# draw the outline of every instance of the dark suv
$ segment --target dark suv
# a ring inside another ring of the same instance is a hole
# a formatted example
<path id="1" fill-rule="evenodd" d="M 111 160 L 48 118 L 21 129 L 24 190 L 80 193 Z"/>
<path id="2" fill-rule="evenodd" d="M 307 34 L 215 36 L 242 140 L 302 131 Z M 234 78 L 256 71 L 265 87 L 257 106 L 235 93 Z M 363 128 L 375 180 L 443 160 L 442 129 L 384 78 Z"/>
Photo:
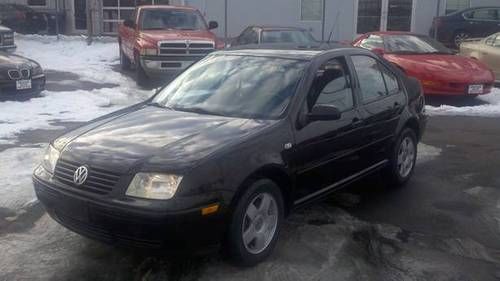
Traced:
<path id="1" fill-rule="evenodd" d="M 476 7 L 455 12 L 445 16 L 437 17 L 434 20 L 430 31 L 430 35 L 449 47 L 457 48 L 463 40 L 470 38 L 483 38 L 500 31 L 500 7 Z"/>
<path id="2" fill-rule="evenodd" d="M 165 247 L 184 251 L 221 242 L 234 259 L 248 265 L 255 264 L 268 256 L 275 244 L 284 218 L 295 209 L 324 197 L 354 181 L 377 171 L 383 171 L 394 184 L 403 185 L 411 176 L 414 169 L 418 143 L 425 128 L 424 102 L 420 84 L 415 79 L 407 78 L 390 64 L 367 50 L 350 48 L 341 48 L 325 51 L 268 49 L 251 49 L 214 52 L 188 69 L 149 100 L 94 120 L 54 140 L 48 147 L 42 163 L 35 171 L 33 176 L 36 193 L 50 215 L 58 222 L 77 233 L 106 242 L 143 247 Z"/>

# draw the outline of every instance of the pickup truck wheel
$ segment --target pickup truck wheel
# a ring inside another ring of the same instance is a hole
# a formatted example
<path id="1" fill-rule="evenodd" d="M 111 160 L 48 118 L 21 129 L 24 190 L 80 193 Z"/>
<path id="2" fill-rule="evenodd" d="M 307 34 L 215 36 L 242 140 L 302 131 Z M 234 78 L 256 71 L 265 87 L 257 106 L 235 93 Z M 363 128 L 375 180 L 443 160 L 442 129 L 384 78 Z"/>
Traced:
<path id="1" fill-rule="evenodd" d="M 141 86 L 145 86 L 148 84 L 149 78 L 146 73 L 142 67 L 138 58 L 136 56 L 135 62 L 136 80 L 137 85 Z"/>
<path id="2" fill-rule="evenodd" d="M 252 266 L 262 261 L 269 256 L 276 244 L 280 229 L 284 216 L 284 207 L 283 198 L 280 189 L 273 181 L 266 179 L 255 180 L 239 199 L 233 214 L 227 240 L 227 249 L 231 257 L 238 263 L 245 266 Z"/>
<path id="3" fill-rule="evenodd" d="M 120 63 L 122 70 L 129 70 L 131 66 L 131 62 L 129 58 L 126 56 L 121 48 L 121 44 L 119 53 L 120 57 Z"/>
<path id="4" fill-rule="evenodd" d="M 392 186 L 397 187 L 403 186 L 411 177 L 414 171 L 417 155 L 417 138 L 414 130 L 409 128 L 405 128 L 401 133 L 398 138 L 391 152 L 390 158 L 390 162 L 386 170 L 386 172 L 391 182 Z"/>

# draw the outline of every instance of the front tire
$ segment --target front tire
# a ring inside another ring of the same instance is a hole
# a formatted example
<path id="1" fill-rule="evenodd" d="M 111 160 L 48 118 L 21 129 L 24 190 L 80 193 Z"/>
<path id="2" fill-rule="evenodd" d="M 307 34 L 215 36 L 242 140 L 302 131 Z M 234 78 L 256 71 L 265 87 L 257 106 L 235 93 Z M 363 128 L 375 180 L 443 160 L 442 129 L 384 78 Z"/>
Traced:
<path id="1" fill-rule="evenodd" d="M 120 63 L 122 70 L 129 70 L 131 67 L 131 62 L 129 58 L 125 55 L 122 49 L 121 45 L 120 43 L 119 49 L 120 47 L 119 53 Z"/>
<path id="2" fill-rule="evenodd" d="M 227 240 L 227 248 L 231 257 L 238 263 L 245 266 L 252 266 L 264 260 L 269 256 L 276 244 L 279 233 L 284 216 L 284 208 L 283 197 L 279 188 L 273 181 L 266 179 L 262 179 L 254 181 L 240 198 L 237 203 L 233 214 Z"/>
<path id="3" fill-rule="evenodd" d="M 140 60 L 136 55 L 135 62 L 136 80 L 137 85 L 143 87 L 147 86 L 149 81 L 149 78 L 144 70 L 141 65 Z"/>
<path id="4" fill-rule="evenodd" d="M 399 186 L 403 186 L 411 177 L 413 175 L 416 163 L 417 153 L 417 138 L 415 132 L 409 128 L 405 128 L 401 133 L 396 142 L 391 154 L 390 158 L 390 162 L 387 171 L 391 180 L 391 184 L 397 187 Z"/>

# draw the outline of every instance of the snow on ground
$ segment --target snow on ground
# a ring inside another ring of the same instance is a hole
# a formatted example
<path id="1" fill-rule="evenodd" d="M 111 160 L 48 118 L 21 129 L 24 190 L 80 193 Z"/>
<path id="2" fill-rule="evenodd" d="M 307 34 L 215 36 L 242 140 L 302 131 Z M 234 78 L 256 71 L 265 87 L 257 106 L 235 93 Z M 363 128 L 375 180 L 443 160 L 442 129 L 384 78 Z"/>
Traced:
<path id="1" fill-rule="evenodd" d="M 35 98 L 28 101 L 8 101 L 0 102 L 0 144 L 15 143 L 16 134 L 26 130 L 35 129 L 50 129 L 55 127 L 51 124 L 57 121 L 87 121 L 144 99 L 153 93 L 149 91 L 143 90 L 137 88 L 135 83 L 132 79 L 113 69 L 118 63 L 118 45 L 115 40 L 107 39 L 95 42 L 89 47 L 82 37 L 74 37 L 62 36 L 60 40 L 53 36 L 25 35 L 16 35 L 17 48 L 16 53 L 33 59 L 39 62 L 44 69 L 62 72 L 70 72 L 78 75 L 80 80 L 98 83 L 107 83 L 119 85 L 117 87 L 97 89 L 88 91 L 84 90 L 61 92 L 44 91 L 42 98 Z"/>
<path id="2" fill-rule="evenodd" d="M 491 93 L 480 97 L 476 98 L 486 103 L 484 104 L 472 106 L 453 106 L 449 105 L 433 106 L 426 106 L 426 110 L 429 115 L 433 116 L 465 116 L 488 117 L 500 117 L 500 88 L 494 88 Z"/>
<path id="3" fill-rule="evenodd" d="M 17 211 L 35 198 L 33 187 L 31 183 L 31 175 L 36 165 L 41 161 L 44 149 L 45 146 L 39 145 L 33 147 L 17 147 L 6 150 L 0 153 L 1 164 L 0 165 L 0 207 Z"/>

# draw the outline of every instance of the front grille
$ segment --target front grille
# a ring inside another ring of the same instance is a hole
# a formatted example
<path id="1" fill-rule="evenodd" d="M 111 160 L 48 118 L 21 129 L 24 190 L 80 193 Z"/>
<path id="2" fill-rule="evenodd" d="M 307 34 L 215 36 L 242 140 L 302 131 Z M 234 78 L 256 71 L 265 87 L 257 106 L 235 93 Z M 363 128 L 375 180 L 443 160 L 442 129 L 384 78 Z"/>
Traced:
<path id="1" fill-rule="evenodd" d="M 188 40 L 184 41 L 174 42 L 160 42 L 158 46 L 159 46 L 159 54 L 161 55 L 180 56 L 185 55 L 200 56 L 200 57 L 210 53 L 215 50 L 215 46 L 213 42 L 205 41 L 196 41 L 192 42 Z"/>
<path id="2" fill-rule="evenodd" d="M 14 44 L 14 38 L 13 33 L 1 33 L 0 36 L 0 46 L 10 46 Z"/>
<path id="3" fill-rule="evenodd" d="M 77 189 L 97 194 L 105 195 L 110 193 L 116 185 L 119 179 L 120 179 L 120 175 L 116 173 L 93 167 L 88 167 L 88 176 L 85 182 L 81 185 L 76 185 L 73 180 L 74 174 L 77 168 L 83 165 L 74 162 L 60 159 L 57 163 L 54 175 L 56 179 L 62 183 L 71 187 Z"/>
<path id="4" fill-rule="evenodd" d="M 22 70 L 14 69 L 10 69 L 12 70 L 8 70 L 8 74 L 9 78 L 13 80 L 24 79 L 29 79 L 30 75 L 30 70 L 28 69 L 20 69 Z"/>

